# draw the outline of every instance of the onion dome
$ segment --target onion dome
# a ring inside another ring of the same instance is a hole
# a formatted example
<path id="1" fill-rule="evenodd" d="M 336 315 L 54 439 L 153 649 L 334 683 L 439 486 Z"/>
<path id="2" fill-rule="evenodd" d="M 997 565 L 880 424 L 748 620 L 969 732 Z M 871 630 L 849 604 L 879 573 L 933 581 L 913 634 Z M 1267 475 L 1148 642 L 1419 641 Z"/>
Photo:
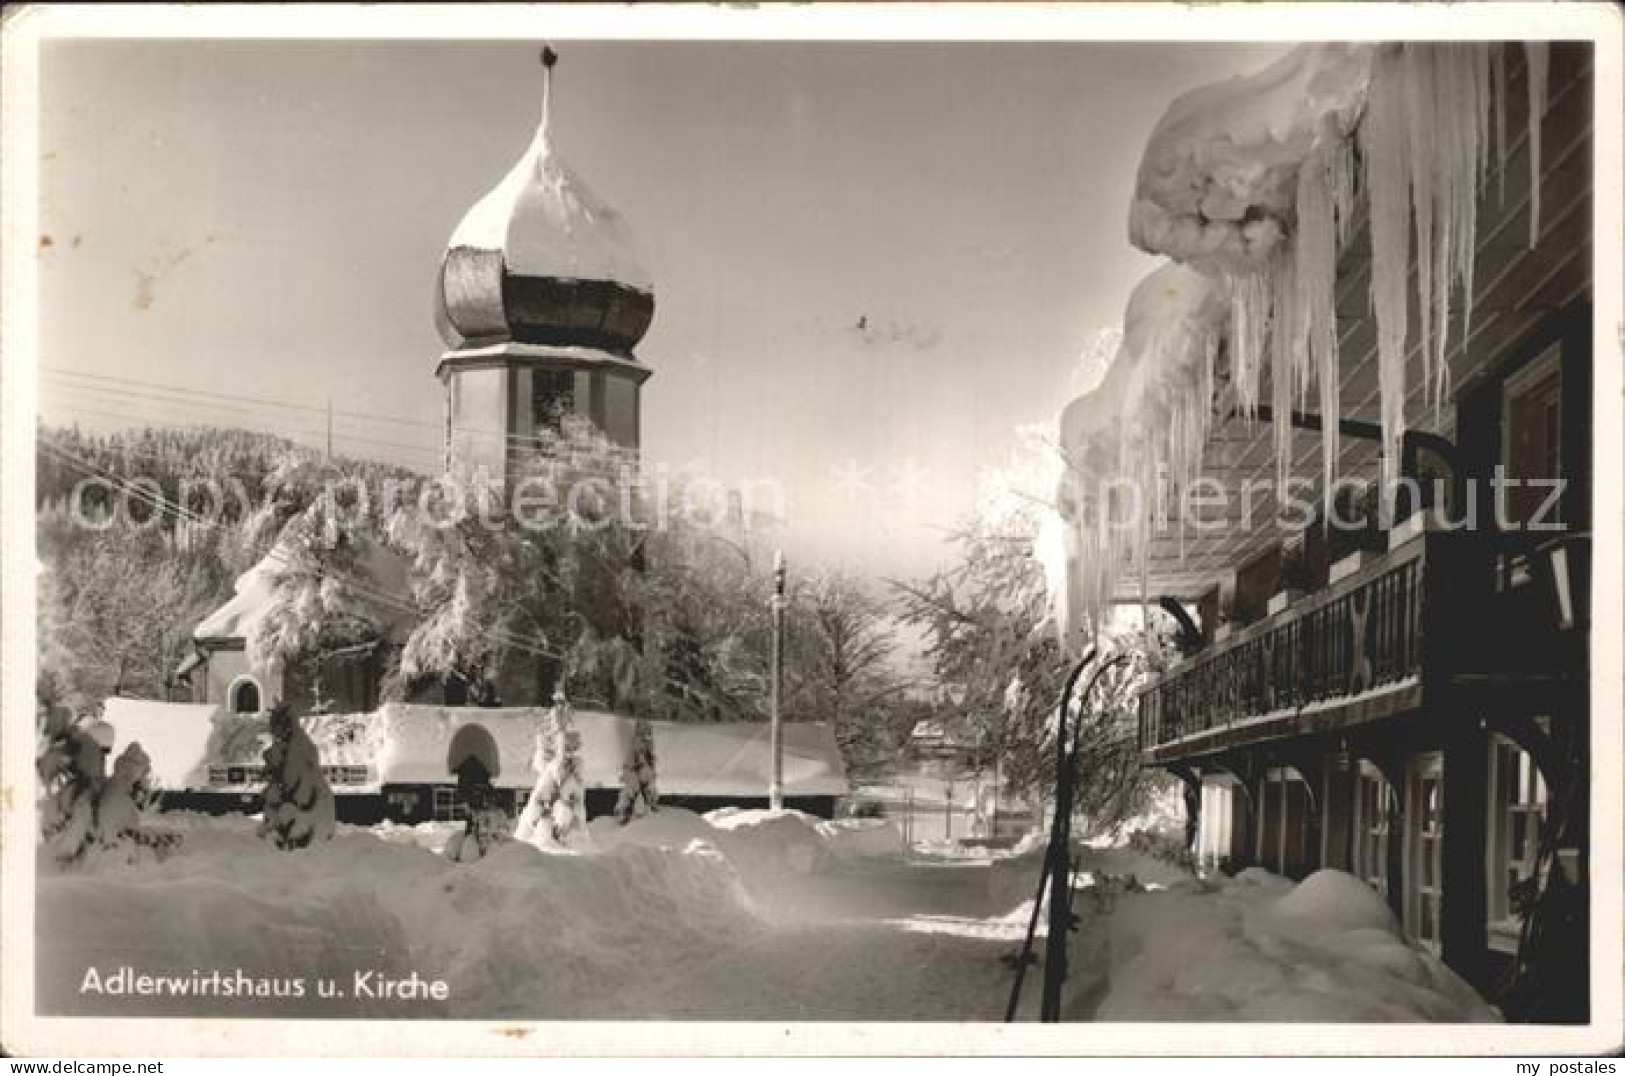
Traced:
<path id="1" fill-rule="evenodd" d="M 468 210 L 454 231 L 442 261 L 437 292 L 437 324 L 446 343 L 453 349 L 508 342 L 548 346 L 587 347 L 628 357 L 651 323 L 654 307 L 652 280 L 639 259 L 627 224 L 616 211 L 603 203 L 561 161 L 550 140 L 549 123 L 553 53 L 546 49 L 542 118 L 532 143 L 504 178 Z"/>

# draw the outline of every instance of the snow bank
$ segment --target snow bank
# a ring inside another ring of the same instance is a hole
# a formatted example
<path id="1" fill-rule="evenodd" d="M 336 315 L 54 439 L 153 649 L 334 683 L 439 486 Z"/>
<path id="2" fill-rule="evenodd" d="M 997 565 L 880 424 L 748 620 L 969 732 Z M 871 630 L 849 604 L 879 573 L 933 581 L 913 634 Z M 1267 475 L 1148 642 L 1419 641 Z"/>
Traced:
<path id="1" fill-rule="evenodd" d="M 845 819 L 818 823 L 815 828 L 818 834 L 836 855 L 848 858 L 902 858 L 908 851 L 902 832 L 894 820 L 878 819 Z"/>
<path id="2" fill-rule="evenodd" d="M 682 968 L 707 955 L 719 936 L 746 937 L 759 926 L 737 875 L 719 854 L 682 854 L 629 846 L 591 855 L 551 854 L 511 841 L 474 864 L 456 865 L 423 848 L 348 829 L 320 846 L 290 854 L 272 851 L 236 820 L 226 826 L 189 825 L 182 849 L 159 869 L 141 866 L 71 874 L 40 870 L 38 931 L 42 1012 L 144 1014 L 434 1016 L 593 1016 L 591 1009 L 656 969 Z M 444 979 L 450 992 L 445 1002 L 399 1002 L 354 994 L 341 998 L 135 997 L 80 996 L 86 965 L 104 969 L 133 968 L 138 973 L 188 976 L 193 970 L 241 969 L 251 978 L 282 982 L 330 977 L 349 987 L 357 971 Z"/>
<path id="3" fill-rule="evenodd" d="M 1261 871 L 1250 871 L 1217 888 L 1190 886 L 1162 892 L 1124 894 L 1107 922 L 1110 935 L 1110 988 L 1095 1014 L 1098 1020 L 1251 1021 L 1418 1021 L 1477 1022 L 1498 1020 L 1500 1015 L 1440 961 L 1408 940 L 1380 897 L 1363 882 L 1339 871 L 1321 871 L 1297 886 Z"/>
<path id="4" fill-rule="evenodd" d="M 726 833 L 722 847 L 729 859 L 742 874 L 756 877 L 791 874 L 806 875 L 834 866 L 835 853 L 819 831 L 819 818 L 796 810 L 745 810 L 729 807 L 710 812 L 703 817 L 711 826 Z"/>
<path id="5" fill-rule="evenodd" d="M 719 847 L 719 831 L 698 814 L 686 809 L 663 805 L 654 812 L 624 825 L 612 816 L 602 816 L 590 822 L 587 828 L 596 847 L 641 847 L 681 851 L 698 842 L 713 848 Z"/>

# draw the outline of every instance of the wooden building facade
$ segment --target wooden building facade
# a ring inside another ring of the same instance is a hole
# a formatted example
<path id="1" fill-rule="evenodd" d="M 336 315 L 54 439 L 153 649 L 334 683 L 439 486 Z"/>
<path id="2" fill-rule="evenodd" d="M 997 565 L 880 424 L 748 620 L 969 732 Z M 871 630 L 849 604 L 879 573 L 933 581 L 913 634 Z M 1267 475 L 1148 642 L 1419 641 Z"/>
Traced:
<path id="1" fill-rule="evenodd" d="M 1180 776 L 1200 809 L 1196 852 L 1213 868 L 1258 865 L 1297 879 L 1324 867 L 1352 872 L 1383 892 L 1404 928 L 1516 1019 L 1585 1021 L 1588 977 L 1589 610 L 1592 372 L 1592 51 L 1589 45 L 1552 43 L 1544 113 L 1531 128 L 1517 103 L 1532 100 L 1520 48 L 1506 47 L 1512 144 L 1504 167 L 1492 168 L 1478 191 L 1473 323 L 1450 343 L 1447 403 L 1435 417 L 1414 389 L 1409 409 L 1418 428 L 1405 442 L 1404 474 L 1443 478 L 1438 498 L 1402 499 L 1391 524 L 1281 535 L 1267 510 L 1213 533 L 1158 539 L 1148 565 L 1150 593 L 1174 595 L 1200 614 L 1203 644 L 1152 681 L 1140 697 L 1139 737 L 1144 763 Z M 1317 476 L 1322 428 L 1340 430 L 1343 474 L 1377 475 L 1377 326 L 1368 301 L 1372 260 L 1368 228 L 1361 221 L 1339 256 L 1337 286 L 1343 414 L 1295 419 L 1293 473 Z M 1215 470 L 1273 467 L 1269 426 L 1232 414 L 1209 435 Z M 1530 130 L 1539 135 L 1538 233 L 1531 235 Z"/>

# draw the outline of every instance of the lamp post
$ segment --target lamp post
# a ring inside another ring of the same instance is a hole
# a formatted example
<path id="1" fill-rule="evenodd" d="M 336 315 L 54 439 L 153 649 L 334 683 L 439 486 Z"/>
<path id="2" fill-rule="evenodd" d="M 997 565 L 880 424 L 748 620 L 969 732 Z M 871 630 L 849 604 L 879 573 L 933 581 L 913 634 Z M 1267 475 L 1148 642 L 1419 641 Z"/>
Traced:
<path id="1" fill-rule="evenodd" d="M 770 730 L 771 776 L 769 790 L 769 808 L 776 811 L 783 807 L 782 782 L 782 752 L 781 697 L 784 647 L 783 632 L 786 569 L 782 551 L 775 551 L 773 578 L 773 593 L 770 604 L 772 620 L 772 654 L 770 692 Z"/>

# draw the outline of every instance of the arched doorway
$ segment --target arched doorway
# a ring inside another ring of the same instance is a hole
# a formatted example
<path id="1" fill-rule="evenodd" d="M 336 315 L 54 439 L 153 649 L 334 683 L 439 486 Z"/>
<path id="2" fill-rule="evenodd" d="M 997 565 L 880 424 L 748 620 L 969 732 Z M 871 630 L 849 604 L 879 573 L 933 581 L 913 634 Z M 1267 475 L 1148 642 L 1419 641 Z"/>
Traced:
<path id="1" fill-rule="evenodd" d="M 435 812 L 436 820 L 463 820 L 470 810 L 480 810 L 493 803 L 493 782 L 501 773 L 500 752 L 496 741 L 488 729 L 480 723 L 469 723 L 458 728 L 448 744 L 446 762 L 447 774 L 455 779 L 455 787 L 435 789 Z"/>

